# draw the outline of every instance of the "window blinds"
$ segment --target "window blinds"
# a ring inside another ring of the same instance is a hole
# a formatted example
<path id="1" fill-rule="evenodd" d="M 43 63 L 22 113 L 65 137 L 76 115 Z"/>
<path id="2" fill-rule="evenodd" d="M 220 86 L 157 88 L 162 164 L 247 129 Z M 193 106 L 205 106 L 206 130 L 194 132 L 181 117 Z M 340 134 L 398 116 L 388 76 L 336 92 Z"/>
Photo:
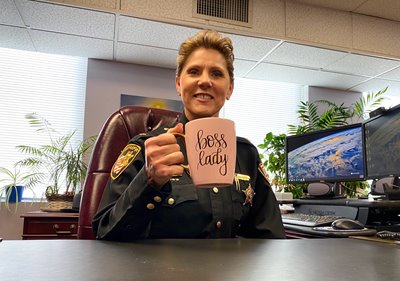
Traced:
<path id="1" fill-rule="evenodd" d="M 72 57 L 0 48 L 0 130 L 1 134 L 0 141 L 0 166 L 11 168 L 15 162 L 26 156 L 18 152 L 14 146 L 22 144 L 36 146 L 50 143 L 47 134 L 37 133 L 28 123 L 24 116 L 28 113 L 38 113 L 52 124 L 53 128 L 62 135 L 76 130 L 74 143 L 83 139 L 84 104 L 86 88 L 87 58 Z"/>
<path id="2" fill-rule="evenodd" d="M 291 123 L 295 125 L 299 123 L 297 111 L 301 100 L 304 98 L 304 88 L 302 85 L 272 82 L 241 78 L 235 78 L 235 84 L 234 91 L 230 100 L 226 102 L 221 117 L 229 118 L 235 121 L 236 127 L 237 135 L 248 139 L 256 146 L 261 143 L 268 132 L 272 132 L 275 134 L 287 133 L 287 125 Z"/>

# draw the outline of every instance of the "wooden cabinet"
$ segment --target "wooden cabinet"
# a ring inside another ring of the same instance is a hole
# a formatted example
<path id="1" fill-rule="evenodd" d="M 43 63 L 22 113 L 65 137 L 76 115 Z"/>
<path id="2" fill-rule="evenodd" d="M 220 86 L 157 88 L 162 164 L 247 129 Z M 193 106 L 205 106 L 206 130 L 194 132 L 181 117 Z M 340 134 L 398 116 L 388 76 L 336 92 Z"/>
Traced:
<path id="1" fill-rule="evenodd" d="M 28 212 L 21 215 L 24 220 L 23 229 L 22 240 L 42 239 L 77 239 L 77 235 L 79 215 L 78 213 L 47 212 L 39 211 L 34 211 L 32 212 Z"/>

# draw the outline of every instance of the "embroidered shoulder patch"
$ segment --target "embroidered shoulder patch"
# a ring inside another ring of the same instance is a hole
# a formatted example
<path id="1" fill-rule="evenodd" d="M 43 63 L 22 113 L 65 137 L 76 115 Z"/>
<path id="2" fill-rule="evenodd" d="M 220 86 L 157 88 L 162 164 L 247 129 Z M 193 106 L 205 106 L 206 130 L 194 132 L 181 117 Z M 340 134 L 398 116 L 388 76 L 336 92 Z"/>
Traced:
<path id="1" fill-rule="evenodd" d="M 135 144 L 128 144 L 123 150 L 114 164 L 111 171 L 111 177 L 114 181 L 127 167 L 136 157 L 139 153 L 141 149 L 141 147 Z"/>
<path id="2" fill-rule="evenodd" d="M 269 180 L 270 182 L 269 177 L 262 162 L 260 162 L 258 169 L 260 172 L 269 183 Z"/>

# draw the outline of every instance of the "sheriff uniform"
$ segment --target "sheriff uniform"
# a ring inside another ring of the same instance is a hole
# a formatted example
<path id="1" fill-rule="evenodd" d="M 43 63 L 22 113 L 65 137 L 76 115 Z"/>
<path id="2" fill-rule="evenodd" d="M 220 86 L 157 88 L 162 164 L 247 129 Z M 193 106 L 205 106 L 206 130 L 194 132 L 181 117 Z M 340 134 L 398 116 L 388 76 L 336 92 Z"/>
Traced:
<path id="1" fill-rule="evenodd" d="M 144 141 L 150 137 L 165 133 L 167 129 L 162 128 L 151 132 L 134 137 L 122 152 L 112 169 L 110 179 L 105 188 L 98 211 L 93 220 L 93 229 L 98 239 L 105 239 L 126 241 L 145 238 L 229 238 L 241 236 L 251 238 L 285 238 L 284 230 L 278 205 L 267 178 L 256 148 L 246 139 L 237 137 L 237 157 L 234 183 L 230 186 L 207 188 L 198 188 L 193 184 L 189 173 L 185 172 L 180 177 L 174 177 L 158 191 L 149 185 L 145 169 Z M 184 144 L 179 137 L 178 142 L 186 160 L 186 153 Z M 184 124 L 189 122 L 183 113 L 179 121 Z"/>

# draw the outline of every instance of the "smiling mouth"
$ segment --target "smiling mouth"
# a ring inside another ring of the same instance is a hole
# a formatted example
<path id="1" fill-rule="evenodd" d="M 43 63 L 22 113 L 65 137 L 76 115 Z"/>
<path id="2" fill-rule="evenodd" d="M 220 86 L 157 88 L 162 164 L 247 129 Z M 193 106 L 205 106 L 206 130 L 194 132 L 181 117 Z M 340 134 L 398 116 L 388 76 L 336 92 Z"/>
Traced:
<path id="1" fill-rule="evenodd" d="M 195 94 L 194 97 L 197 98 L 204 100 L 210 100 L 214 98 L 210 95 L 206 94 Z"/>

